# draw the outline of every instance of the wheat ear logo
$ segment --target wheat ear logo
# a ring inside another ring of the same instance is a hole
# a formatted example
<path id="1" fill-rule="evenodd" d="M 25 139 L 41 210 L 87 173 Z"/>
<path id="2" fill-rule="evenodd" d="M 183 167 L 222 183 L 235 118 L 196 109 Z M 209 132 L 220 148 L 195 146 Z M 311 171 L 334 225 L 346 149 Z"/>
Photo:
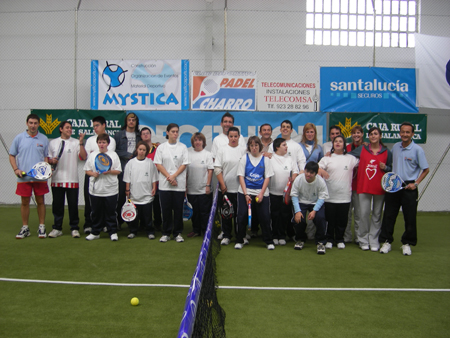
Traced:
<path id="1" fill-rule="evenodd" d="M 355 122 L 352 126 L 352 123 L 351 118 L 345 118 L 345 127 L 340 121 L 338 125 L 341 129 L 341 133 L 345 136 L 343 137 L 347 138 L 351 136 L 351 131 L 353 127 L 358 126 L 358 122 Z"/>
<path id="2" fill-rule="evenodd" d="M 47 113 L 46 116 L 46 121 L 43 121 L 42 117 L 40 120 L 40 127 L 45 131 L 46 135 L 48 135 L 52 134 L 53 130 L 60 124 L 60 122 L 57 117 L 53 122 L 52 119 L 52 114 L 48 115 Z"/>

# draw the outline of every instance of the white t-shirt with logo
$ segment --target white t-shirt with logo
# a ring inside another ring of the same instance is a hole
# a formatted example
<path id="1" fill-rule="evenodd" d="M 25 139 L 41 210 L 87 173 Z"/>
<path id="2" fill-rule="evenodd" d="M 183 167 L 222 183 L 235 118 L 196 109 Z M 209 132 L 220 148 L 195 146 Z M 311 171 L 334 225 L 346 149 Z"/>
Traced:
<path id="1" fill-rule="evenodd" d="M 269 190 L 272 195 L 282 196 L 287 183 L 291 174 L 297 174 L 299 173 L 297 165 L 292 161 L 292 158 L 288 157 L 280 156 L 274 153 L 271 159 L 271 164 L 274 174 L 271 178 L 269 185 Z"/>
<path id="2" fill-rule="evenodd" d="M 146 158 L 143 160 L 139 160 L 135 157 L 126 164 L 124 171 L 123 181 L 130 184 L 130 198 L 132 202 L 139 205 L 148 204 L 154 200 L 154 196 L 151 195 L 153 183 L 158 181 L 158 171 L 150 158 Z"/>
<path id="3" fill-rule="evenodd" d="M 304 168 L 306 164 L 306 158 L 303 150 L 299 143 L 298 143 L 291 139 L 290 139 L 286 141 L 286 143 L 288 148 L 285 157 L 291 157 L 294 163 L 296 163 L 298 167 L 299 172 L 300 171 L 304 170 Z M 268 153 L 274 153 L 273 146 L 273 142 L 269 147 Z"/>
<path id="4" fill-rule="evenodd" d="M 208 170 L 214 169 L 214 166 L 211 152 L 204 149 L 201 151 L 196 151 L 192 148 L 189 148 L 188 151 L 190 164 L 187 168 L 187 194 L 198 195 L 205 194 L 208 175 Z"/>
<path id="5" fill-rule="evenodd" d="M 239 162 L 242 157 L 246 153 L 246 149 L 240 146 L 232 147 L 227 144 L 223 147 L 219 148 L 215 158 L 214 167 L 222 168 L 222 173 L 224 181 L 227 187 L 227 191 L 231 193 L 238 193 L 239 183 L 237 173 Z"/>

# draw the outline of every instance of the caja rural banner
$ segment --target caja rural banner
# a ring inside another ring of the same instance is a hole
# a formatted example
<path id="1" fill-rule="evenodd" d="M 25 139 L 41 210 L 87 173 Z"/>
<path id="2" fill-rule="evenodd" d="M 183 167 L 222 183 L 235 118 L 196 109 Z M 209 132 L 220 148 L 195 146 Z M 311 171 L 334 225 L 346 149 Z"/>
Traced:
<path id="1" fill-rule="evenodd" d="M 40 124 L 39 131 L 52 139 L 60 136 L 59 127 L 60 123 L 67 120 L 72 123 L 72 134 L 76 139 L 81 132 L 86 134 L 85 138 L 94 135 L 92 119 L 95 117 L 100 115 L 104 117 L 106 121 L 106 133 L 112 137 L 121 127 L 123 125 L 126 114 L 124 111 L 107 111 L 79 110 L 73 110 L 69 109 L 65 110 L 44 110 L 34 109 L 30 112 L 36 114 L 40 117 Z"/>
<path id="2" fill-rule="evenodd" d="M 189 110 L 189 60 L 91 60 L 91 109 L 98 110 L 125 110 L 129 109 L 152 110 Z"/>
<path id="3" fill-rule="evenodd" d="M 256 110 L 256 72 L 236 72 L 228 71 L 208 72 L 192 71 L 191 110 L 213 110 L 252 111 Z"/>
<path id="4" fill-rule="evenodd" d="M 195 132 L 200 132 L 205 135 L 207 144 L 206 149 L 210 150 L 212 145 L 212 139 L 222 133 L 222 128 L 220 125 L 221 118 L 225 111 L 215 112 L 202 111 L 190 112 L 162 111 L 155 112 L 141 111 L 133 111 L 139 118 L 141 128 L 145 126 L 149 127 L 152 132 L 152 142 L 165 142 L 166 128 L 169 123 L 177 123 L 180 127 L 179 137 L 181 142 L 185 144 L 187 147 L 191 147 L 190 139 Z M 272 139 L 281 137 L 280 130 L 280 125 L 283 120 L 289 120 L 293 123 L 294 131 L 291 136 L 295 141 L 300 142 L 304 124 L 311 122 L 317 126 L 319 143 L 324 143 L 324 132 L 326 129 L 326 113 L 309 113 L 295 114 L 284 112 L 280 113 L 270 112 L 237 112 L 233 114 L 235 121 L 235 126 L 239 128 L 245 139 L 254 135 L 259 135 L 259 128 L 262 124 L 269 123 L 273 127 Z"/>
<path id="5" fill-rule="evenodd" d="M 415 69 L 364 67 L 321 67 L 320 72 L 320 86 L 321 110 L 325 112 L 390 112 L 417 113 L 418 109 L 416 106 L 416 86 Z"/>
<path id="6" fill-rule="evenodd" d="M 265 111 L 281 111 L 304 112 L 320 111 L 319 102 L 319 82 L 298 81 L 294 82 L 272 81 L 258 81 L 258 110 Z"/>
<path id="7" fill-rule="evenodd" d="M 380 114 L 374 113 L 370 114 L 366 113 L 331 113 L 329 116 L 329 125 L 338 125 L 341 129 L 341 133 L 347 138 L 347 142 L 351 142 L 351 131 L 354 126 L 361 126 L 364 131 L 364 137 L 367 142 L 368 140 L 368 132 L 371 127 L 379 127 L 382 133 L 382 141 L 385 143 L 395 143 L 401 141 L 399 131 L 400 133 L 400 125 L 404 122 L 411 122 L 414 126 L 414 136 L 413 138 L 415 143 L 426 143 L 427 135 L 427 114 L 394 114 L 386 113 Z"/>

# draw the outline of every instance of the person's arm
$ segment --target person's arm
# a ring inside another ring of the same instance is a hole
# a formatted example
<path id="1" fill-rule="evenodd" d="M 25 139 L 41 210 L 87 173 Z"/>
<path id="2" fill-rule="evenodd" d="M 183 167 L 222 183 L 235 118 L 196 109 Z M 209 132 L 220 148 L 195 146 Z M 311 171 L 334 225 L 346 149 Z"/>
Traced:
<path id="1" fill-rule="evenodd" d="M 130 197 L 130 183 L 126 182 L 125 193 L 127 199 L 131 198 Z"/>
<path id="2" fill-rule="evenodd" d="M 265 178 L 263 185 L 260 192 L 257 197 L 258 199 L 257 203 L 261 203 L 264 197 L 264 194 L 270 182 L 270 177 L 266 177 L 268 178 Z"/>
<path id="3" fill-rule="evenodd" d="M 21 178 L 22 176 L 22 171 L 18 167 L 16 162 L 16 158 L 15 156 L 10 154 L 9 156 L 9 160 L 15 175 Z"/>
<path id="4" fill-rule="evenodd" d="M 218 182 L 219 182 L 219 186 L 222 194 L 226 193 L 227 189 L 227 187 L 223 177 L 223 174 L 220 168 L 216 167 L 215 166 L 215 171 L 214 169 Z"/>
<path id="5" fill-rule="evenodd" d="M 210 194 L 212 190 L 211 186 L 213 171 L 213 169 L 208 169 L 208 174 L 207 179 L 205 192 L 206 194 Z"/>
<path id="6" fill-rule="evenodd" d="M 243 191 L 243 193 L 245 196 L 246 202 L 247 204 L 251 202 L 251 197 L 247 194 L 247 190 L 244 177 L 243 176 L 239 176 L 239 182 Z"/>
<path id="7" fill-rule="evenodd" d="M 78 155 L 80 160 L 86 160 L 87 156 L 87 153 L 84 144 L 84 139 L 85 135 L 84 133 L 80 133 L 79 142 L 79 153 Z"/>
<path id="8" fill-rule="evenodd" d="M 151 197 L 152 195 L 153 197 L 156 193 L 157 187 L 157 182 L 153 182 L 152 185 Z"/>
<path id="9" fill-rule="evenodd" d="M 183 164 L 178 169 L 174 174 L 170 175 L 169 176 L 167 179 L 172 185 L 176 186 L 177 184 L 176 178 L 185 170 L 187 166 Z"/>
<path id="10" fill-rule="evenodd" d="M 415 181 L 416 182 L 408 184 L 405 188 L 407 190 L 413 190 L 417 189 L 417 187 L 423 179 L 427 176 L 429 172 L 429 168 L 427 168 L 423 170 L 419 176 Z"/>

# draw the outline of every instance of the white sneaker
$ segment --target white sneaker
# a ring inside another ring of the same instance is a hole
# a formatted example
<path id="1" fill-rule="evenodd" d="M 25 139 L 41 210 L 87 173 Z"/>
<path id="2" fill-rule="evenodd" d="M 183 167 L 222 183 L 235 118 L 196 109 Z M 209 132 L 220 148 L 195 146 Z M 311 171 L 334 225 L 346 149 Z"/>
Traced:
<path id="1" fill-rule="evenodd" d="M 218 235 L 217 239 L 220 240 L 224 239 L 223 238 L 223 234 L 224 235 L 223 231 Z"/>
<path id="2" fill-rule="evenodd" d="M 402 248 L 403 254 L 404 255 L 408 255 L 409 257 L 412 253 L 411 248 L 409 244 L 405 244 L 400 248 Z"/>
<path id="3" fill-rule="evenodd" d="M 90 234 L 92 232 L 92 228 L 90 227 L 88 227 L 84 229 L 84 233 L 86 234 Z"/>
<path id="4" fill-rule="evenodd" d="M 345 249 L 345 244 L 343 243 L 338 243 L 337 246 L 338 249 Z"/>
<path id="5" fill-rule="evenodd" d="M 177 243 L 178 242 L 179 243 L 184 242 L 184 238 L 180 235 L 182 234 L 178 234 L 175 239 Z"/>
<path id="6" fill-rule="evenodd" d="M 78 230 L 74 230 L 71 232 L 72 238 L 80 238 L 80 234 Z"/>
<path id="7" fill-rule="evenodd" d="M 243 248 L 244 244 L 240 243 L 236 243 L 234 248 L 236 249 L 240 249 L 239 250 Z"/>
<path id="8" fill-rule="evenodd" d="M 296 242 L 296 243 L 294 247 L 295 250 L 302 250 L 304 246 L 304 242 L 300 241 Z"/>
<path id="9" fill-rule="evenodd" d="M 21 230 L 20 231 L 16 236 L 16 239 L 22 239 L 26 237 L 30 236 L 30 231 L 28 226 L 22 226 Z"/>
<path id="10" fill-rule="evenodd" d="M 248 240 L 249 240 L 253 237 L 251 235 L 247 234 L 246 234 L 245 238 Z"/>
<path id="11" fill-rule="evenodd" d="M 370 249 L 369 244 L 364 244 L 360 243 L 360 248 L 364 251 L 368 251 Z"/>
<path id="12" fill-rule="evenodd" d="M 166 243 L 164 242 L 170 241 L 170 237 L 165 235 L 164 235 L 160 238 L 160 242 Z"/>
<path id="13" fill-rule="evenodd" d="M 279 240 L 277 239 L 273 239 L 273 244 L 275 245 L 279 245 Z"/>
<path id="14" fill-rule="evenodd" d="M 380 253 L 387 254 L 390 250 L 391 252 L 391 244 L 387 242 L 385 242 L 382 246 L 380 250 Z"/>
<path id="15" fill-rule="evenodd" d="M 148 238 L 151 240 L 155 239 L 155 235 L 154 234 L 150 234 L 149 233 Z"/>
<path id="16" fill-rule="evenodd" d="M 371 246 L 370 249 L 372 252 L 378 252 L 380 248 L 378 247 L 380 246 Z"/>
<path id="17" fill-rule="evenodd" d="M 320 242 L 317 246 L 317 254 L 318 254 L 322 255 L 326 253 L 326 249 L 325 245 L 324 245 L 321 243 Z"/>
<path id="18" fill-rule="evenodd" d="M 103 230 L 104 233 L 107 233 L 108 232 L 108 228 L 106 227 L 104 227 Z"/>
<path id="19" fill-rule="evenodd" d="M 278 242 L 280 246 L 285 246 L 286 244 L 286 240 L 284 239 L 280 239 Z"/>
<path id="20" fill-rule="evenodd" d="M 117 233 L 115 233 L 110 236 L 111 241 L 118 241 L 118 237 Z"/>
<path id="21" fill-rule="evenodd" d="M 38 233 L 38 237 L 41 238 L 45 238 L 47 237 L 45 225 L 39 225 Z"/>
<path id="22" fill-rule="evenodd" d="M 333 245 L 333 243 L 329 242 L 327 242 L 325 246 L 326 249 L 332 249 Z"/>
<path id="23" fill-rule="evenodd" d="M 243 242 L 244 245 L 249 245 L 249 240 L 246 238 L 244 238 L 243 240 L 244 244 Z"/>
<path id="24" fill-rule="evenodd" d="M 55 238 L 63 235 L 62 231 L 55 229 L 54 229 L 49 233 L 48 237 L 51 238 Z"/>
<path id="25" fill-rule="evenodd" d="M 229 245 L 230 243 L 230 239 L 228 238 L 223 238 L 221 242 L 221 245 Z"/>
<path id="26" fill-rule="evenodd" d="M 129 239 L 133 239 L 137 236 L 133 233 L 130 233 L 127 237 Z"/>
<path id="27" fill-rule="evenodd" d="M 275 248 L 274 244 L 268 244 L 267 247 L 268 250 L 274 250 Z"/>
<path id="28" fill-rule="evenodd" d="M 89 234 L 86 238 L 86 240 L 90 241 L 95 240 L 100 238 L 100 235 L 95 235 L 91 233 L 92 234 Z"/>

